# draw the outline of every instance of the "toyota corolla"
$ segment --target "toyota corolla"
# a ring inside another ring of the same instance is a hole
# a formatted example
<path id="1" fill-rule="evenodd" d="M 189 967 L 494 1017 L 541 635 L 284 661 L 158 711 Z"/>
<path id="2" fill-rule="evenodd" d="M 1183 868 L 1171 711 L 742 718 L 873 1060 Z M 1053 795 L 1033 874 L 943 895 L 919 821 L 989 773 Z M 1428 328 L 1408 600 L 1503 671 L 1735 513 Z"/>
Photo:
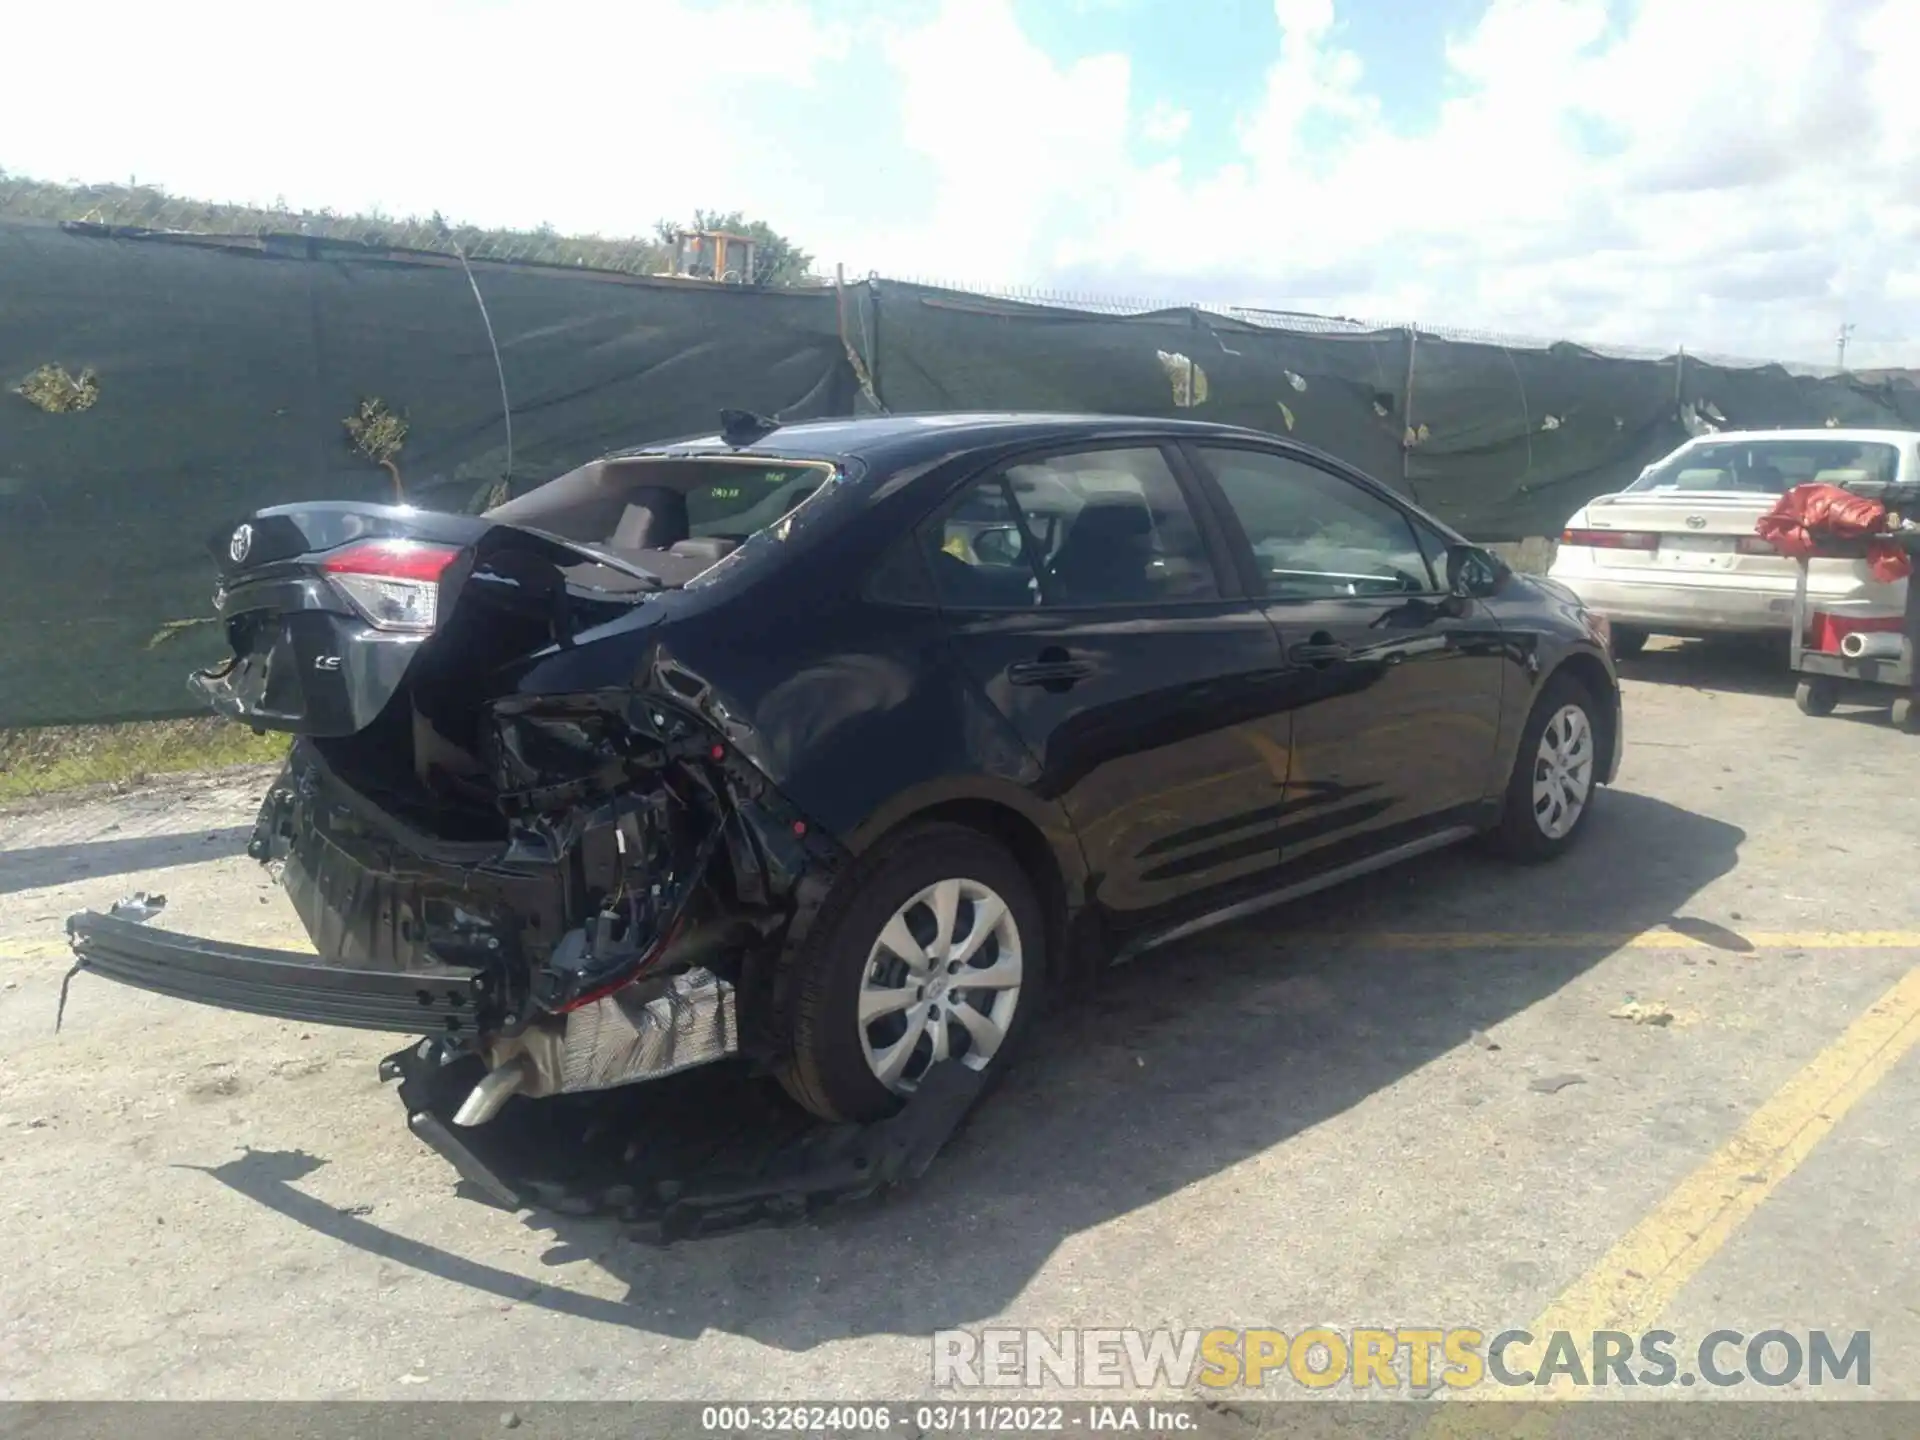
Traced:
<path id="1" fill-rule="evenodd" d="M 218 539 L 219 610 L 233 655 L 192 684 L 223 715 L 298 738 L 262 806 L 251 853 L 277 868 L 316 954 L 239 949 L 91 912 L 69 923 L 82 968 L 148 990 L 267 1015 L 425 1036 L 485 1067 L 458 1120 L 479 1124 L 511 1100 L 628 1085 L 731 1056 L 762 1066 L 817 1116 L 859 1122 L 887 1116 L 943 1065 L 997 1074 L 1022 1042 L 1045 1041 L 1047 994 L 1078 973 L 1473 836 L 1519 862 L 1551 859 L 1575 842 L 1621 758 L 1622 718 L 1605 623 L 1555 582 L 1520 576 L 1383 485 L 1322 454 L 1266 434 L 1192 422 L 1020 415 L 889 417 L 784 425 L 730 412 L 718 434 L 609 455 L 475 518 L 337 501 L 261 510 Z"/>

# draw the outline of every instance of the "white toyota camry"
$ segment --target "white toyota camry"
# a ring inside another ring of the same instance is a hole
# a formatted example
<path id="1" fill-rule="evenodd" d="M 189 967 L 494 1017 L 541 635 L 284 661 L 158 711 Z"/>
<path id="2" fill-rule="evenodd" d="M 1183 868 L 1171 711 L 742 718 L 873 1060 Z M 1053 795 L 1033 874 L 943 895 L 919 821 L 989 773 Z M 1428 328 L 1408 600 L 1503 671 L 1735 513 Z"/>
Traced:
<path id="1" fill-rule="evenodd" d="M 1590 609 L 1610 619 L 1616 653 L 1632 655 L 1655 633 L 1690 638 L 1718 634 L 1783 632 L 1790 628 L 1797 565 L 1754 535 L 1755 522 L 1789 489 L 1806 482 L 1828 483 L 1867 495 L 1920 477 L 1920 434 L 1904 431 L 1820 429 L 1720 433 L 1697 437 L 1647 469 L 1625 491 L 1596 498 L 1569 517 L 1549 573 L 1576 592 Z M 1809 568 L 1809 609 L 1840 618 L 1872 621 L 1902 613 L 1905 582 L 1875 582 L 1864 560 L 1814 559 Z"/>

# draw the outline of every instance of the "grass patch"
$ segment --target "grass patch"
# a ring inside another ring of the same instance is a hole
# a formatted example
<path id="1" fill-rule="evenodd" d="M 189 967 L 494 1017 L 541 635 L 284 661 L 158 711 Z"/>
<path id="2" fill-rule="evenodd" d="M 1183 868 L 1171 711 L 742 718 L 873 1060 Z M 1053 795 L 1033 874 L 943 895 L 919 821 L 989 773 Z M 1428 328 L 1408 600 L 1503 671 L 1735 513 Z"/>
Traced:
<path id="1" fill-rule="evenodd" d="M 275 763 L 285 757 L 289 737 L 273 733 L 260 737 L 238 724 L 211 716 L 186 720 L 91 726 L 54 727 L 0 731 L 0 801 L 47 795 L 103 783 L 136 784 L 151 776 L 207 771 L 235 765 Z"/>
<path id="2" fill-rule="evenodd" d="M 14 391 L 37 408 L 49 414 L 62 414 L 83 411 L 91 408 L 98 398 L 99 386 L 93 371 L 84 370 L 76 377 L 59 365 L 45 364 L 34 370 Z"/>

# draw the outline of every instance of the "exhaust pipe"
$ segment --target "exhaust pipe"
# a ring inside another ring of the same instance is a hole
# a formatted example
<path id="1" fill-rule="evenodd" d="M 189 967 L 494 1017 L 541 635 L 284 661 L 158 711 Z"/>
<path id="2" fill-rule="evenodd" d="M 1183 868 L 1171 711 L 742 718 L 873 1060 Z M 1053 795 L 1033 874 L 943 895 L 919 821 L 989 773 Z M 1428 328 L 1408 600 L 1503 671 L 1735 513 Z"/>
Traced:
<path id="1" fill-rule="evenodd" d="M 1840 645 L 1841 654 L 1848 659 L 1898 660 L 1904 655 L 1906 643 L 1904 637 L 1898 633 L 1885 631 L 1851 631 L 1842 637 Z"/>
<path id="2" fill-rule="evenodd" d="M 454 1125 L 465 1127 L 477 1126 L 493 1119 L 513 1096 L 523 1088 L 531 1077 L 531 1067 L 527 1056 L 523 1054 L 488 1072 L 475 1086 L 453 1116 Z"/>

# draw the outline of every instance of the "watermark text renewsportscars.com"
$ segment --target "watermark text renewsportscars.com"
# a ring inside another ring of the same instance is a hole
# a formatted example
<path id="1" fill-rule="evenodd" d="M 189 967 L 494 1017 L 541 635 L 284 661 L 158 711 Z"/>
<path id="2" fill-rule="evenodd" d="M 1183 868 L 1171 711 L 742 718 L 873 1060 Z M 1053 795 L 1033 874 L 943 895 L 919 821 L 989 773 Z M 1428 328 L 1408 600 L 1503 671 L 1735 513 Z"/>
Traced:
<path id="1" fill-rule="evenodd" d="M 1410 1393 L 1572 1385 L 1581 1388 L 1764 1387 L 1844 1385 L 1863 1388 L 1871 1385 L 1871 1331 L 1714 1330 L 1692 1344 L 1668 1330 L 1533 1333 L 1435 1327 L 1351 1328 L 1314 1327 L 1291 1332 L 1274 1329 L 1145 1330 L 1124 1328 L 1061 1330 L 994 1328 L 937 1331 L 932 1338 L 933 1385 L 940 1389 L 1259 1389 L 1270 1386 Z"/>

